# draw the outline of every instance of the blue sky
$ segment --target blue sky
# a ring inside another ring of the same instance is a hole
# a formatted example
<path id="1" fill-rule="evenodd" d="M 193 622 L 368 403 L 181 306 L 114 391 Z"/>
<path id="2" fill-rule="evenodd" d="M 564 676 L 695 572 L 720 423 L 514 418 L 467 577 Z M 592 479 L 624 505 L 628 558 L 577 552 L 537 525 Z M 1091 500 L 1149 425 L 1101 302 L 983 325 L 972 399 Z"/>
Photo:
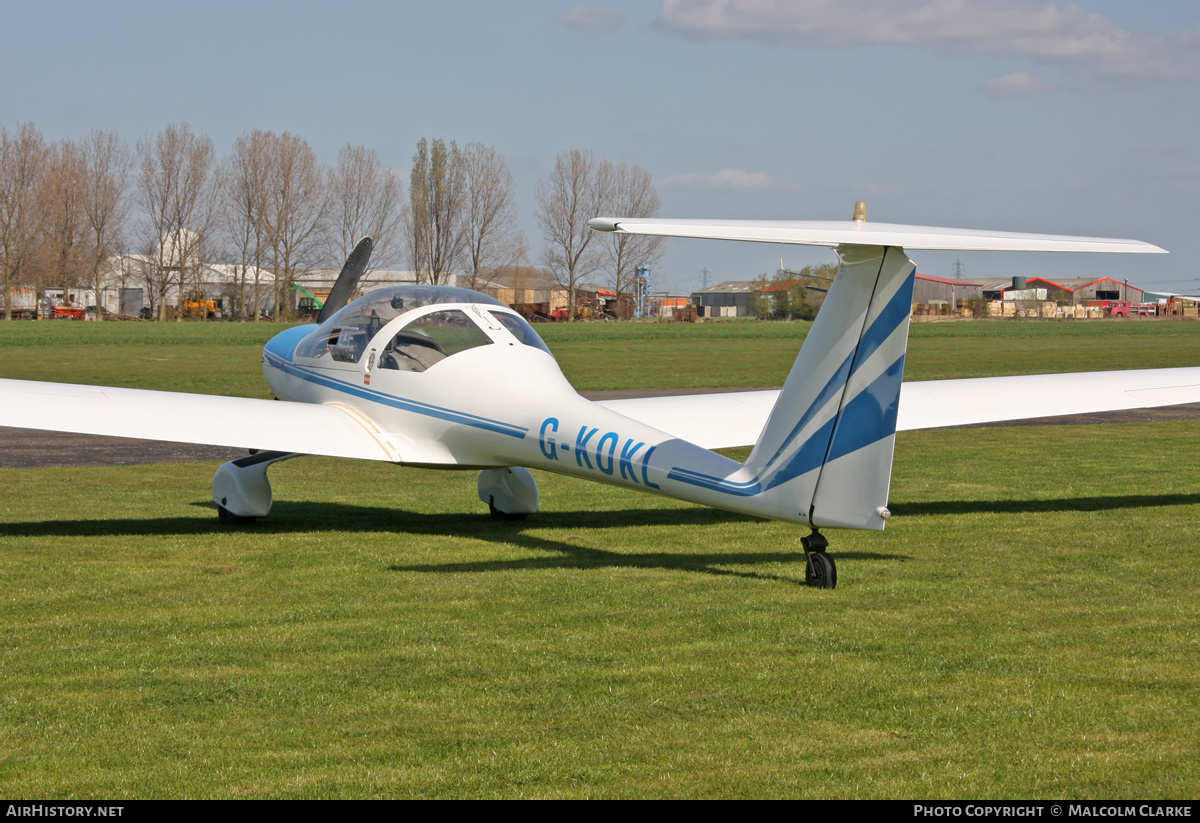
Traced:
<path id="1" fill-rule="evenodd" d="M 254 128 L 292 131 L 309 141 L 325 163 L 347 142 L 368 145 L 406 177 L 420 136 L 492 145 L 506 156 L 517 183 L 523 228 L 535 253 L 541 244 L 534 219 L 534 189 L 560 150 L 582 148 L 651 170 L 663 199 L 662 216 L 756 219 L 849 219 L 855 199 L 867 199 L 872 221 L 1137 238 L 1168 248 L 1170 256 L 912 253 L 921 271 L 947 276 L 960 258 L 969 277 L 1111 275 L 1147 287 L 1200 292 L 1200 240 L 1194 226 L 1200 210 L 1200 2 L 1187 1 L 1050 3 L 1037 0 L 677 0 L 580 5 L 568 2 L 32 2 L 0 0 L 0 29 L 7 34 L 0 56 L 0 125 L 34 121 L 50 139 L 81 136 L 93 128 L 115 129 L 131 142 L 174 121 L 188 121 L 226 152 L 238 134 Z M 827 250 L 674 240 L 656 275 L 679 292 L 692 290 L 707 267 L 710 282 L 751 278 L 784 262 L 791 267 L 834 259 Z"/>

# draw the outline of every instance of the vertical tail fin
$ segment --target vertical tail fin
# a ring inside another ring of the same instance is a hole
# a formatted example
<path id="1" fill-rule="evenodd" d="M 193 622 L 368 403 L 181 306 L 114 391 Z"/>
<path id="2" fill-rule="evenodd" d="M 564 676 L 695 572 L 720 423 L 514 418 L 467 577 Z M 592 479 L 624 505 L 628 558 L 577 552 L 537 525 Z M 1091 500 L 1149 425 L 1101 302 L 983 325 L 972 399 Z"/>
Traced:
<path id="1" fill-rule="evenodd" d="M 839 247 L 841 265 L 823 306 L 803 346 L 761 436 L 745 466 L 760 482 L 764 495 L 772 497 L 771 504 L 807 518 L 811 526 L 883 529 L 890 481 L 898 402 L 907 345 L 915 267 L 900 247 L 847 245 Z"/>
<path id="2" fill-rule="evenodd" d="M 903 248 L 950 250 L 1164 253 L 1159 247 L 1133 240 L 984 231 L 867 222 L 857 203 L 853 221 L 748 221 L 597 217 L 588 222 L 594 230 L 629 234 L 813 245 L 837 248 L 841 261 L 840 271 L 748 462 L 721 476 L 676 466 L 667 477 L 741 501 L 734 510 L 824 527 L 882 529 L 886 513 L 900 384 L 902 380 L 915 269 Z"/>

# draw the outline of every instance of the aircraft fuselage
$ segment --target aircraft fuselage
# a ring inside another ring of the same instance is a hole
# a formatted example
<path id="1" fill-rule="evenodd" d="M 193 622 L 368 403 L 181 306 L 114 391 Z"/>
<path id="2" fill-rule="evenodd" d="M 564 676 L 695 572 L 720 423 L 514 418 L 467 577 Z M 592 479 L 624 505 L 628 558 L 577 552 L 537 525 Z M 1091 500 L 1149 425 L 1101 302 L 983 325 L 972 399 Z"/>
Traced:
<path id="1" fill-rule="evenodd" d="M 382 325 L 359 348 L 358 357 L 305 356 L 305 346 L 320 329 L 314 325 L 291 328 L 274 338 L 264 349 L 263 372 L 275 394 L 284 401 L 346 405 L 367 418 L 394 446 L 398 462 L 410 466 L 451 469 L 480 469 L 516 466 L 539 469 L 677 498 L 728 510 L 806 523 L 807 512 L 782 510 L 763 496 L 731 494 L 745 468 L 740 463 L 629 418 L 581 397 L 571 386 L 548 350 L 522 342 L 501 322 L 488 322 L 511 311 L 490 305 L 442 304 L 434 311 L 467 317 L 487 335 L 487 342 L 452 354 L 419 371 L 385 367 L 385 352 L 420 312 L 407 313 Z"/>

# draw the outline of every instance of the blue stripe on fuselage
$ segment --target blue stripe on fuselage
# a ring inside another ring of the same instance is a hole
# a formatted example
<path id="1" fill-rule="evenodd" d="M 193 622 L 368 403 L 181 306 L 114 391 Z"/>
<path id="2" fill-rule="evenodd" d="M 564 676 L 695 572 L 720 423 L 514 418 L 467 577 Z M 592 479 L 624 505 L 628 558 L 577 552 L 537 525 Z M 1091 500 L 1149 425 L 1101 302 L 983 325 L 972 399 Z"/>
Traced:
<path id="1" fill-rule="evenodd" d="M 264 347 L 264 353 L 273 355 L 282 360 L 290 362 L 293 357 L 296 347 L 301 340 L 317 328 L 316 324 L 308 324 L 287 329 L 271 338 Z"/>
<path id="2" fill-rule="evenodd" d="M 420 402 L 397 397 L 380 392 L 352 385 L 344 381 L 322 375 L 315 371 L 290 362 L 291 351 L 287 351 L 288 357 L 280 356 L 278 347 L 272 351 L 271 344 L 279 340 L 282 334 L 273 339 L 264 350 L 264 357 L 270 366 L 305 381 L 376 403 L 406 411 L 466 425 L 521 439 L 528 435 L 528 429 L 499 421 Z"/>
<path id="3" fill-rule="evenodd" d="M 759 482 L 756 478 L 743 482 L 736 482 L 677 467 L 674 467 L 667 475 L 668 479 L 678 481 L 716 491 L 737 496 L 755 496 L 762 490 Z"/>

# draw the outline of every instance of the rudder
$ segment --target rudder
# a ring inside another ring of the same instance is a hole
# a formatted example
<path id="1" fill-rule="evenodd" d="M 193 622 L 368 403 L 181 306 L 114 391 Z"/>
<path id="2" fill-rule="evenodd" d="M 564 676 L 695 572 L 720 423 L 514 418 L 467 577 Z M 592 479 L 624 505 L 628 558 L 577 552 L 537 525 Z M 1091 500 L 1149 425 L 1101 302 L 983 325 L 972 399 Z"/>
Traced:
<path id="1" fill-rule="evenodd" d="M 916 267 L 898 247 L 841 246 L 838 273 L 746 467 L 761 481 L 763 494 L 775 498 L 771 505 L 805 517 L 813 527 L 883 529 L 890 478 L 900 384 L 902 380 Z"/>

